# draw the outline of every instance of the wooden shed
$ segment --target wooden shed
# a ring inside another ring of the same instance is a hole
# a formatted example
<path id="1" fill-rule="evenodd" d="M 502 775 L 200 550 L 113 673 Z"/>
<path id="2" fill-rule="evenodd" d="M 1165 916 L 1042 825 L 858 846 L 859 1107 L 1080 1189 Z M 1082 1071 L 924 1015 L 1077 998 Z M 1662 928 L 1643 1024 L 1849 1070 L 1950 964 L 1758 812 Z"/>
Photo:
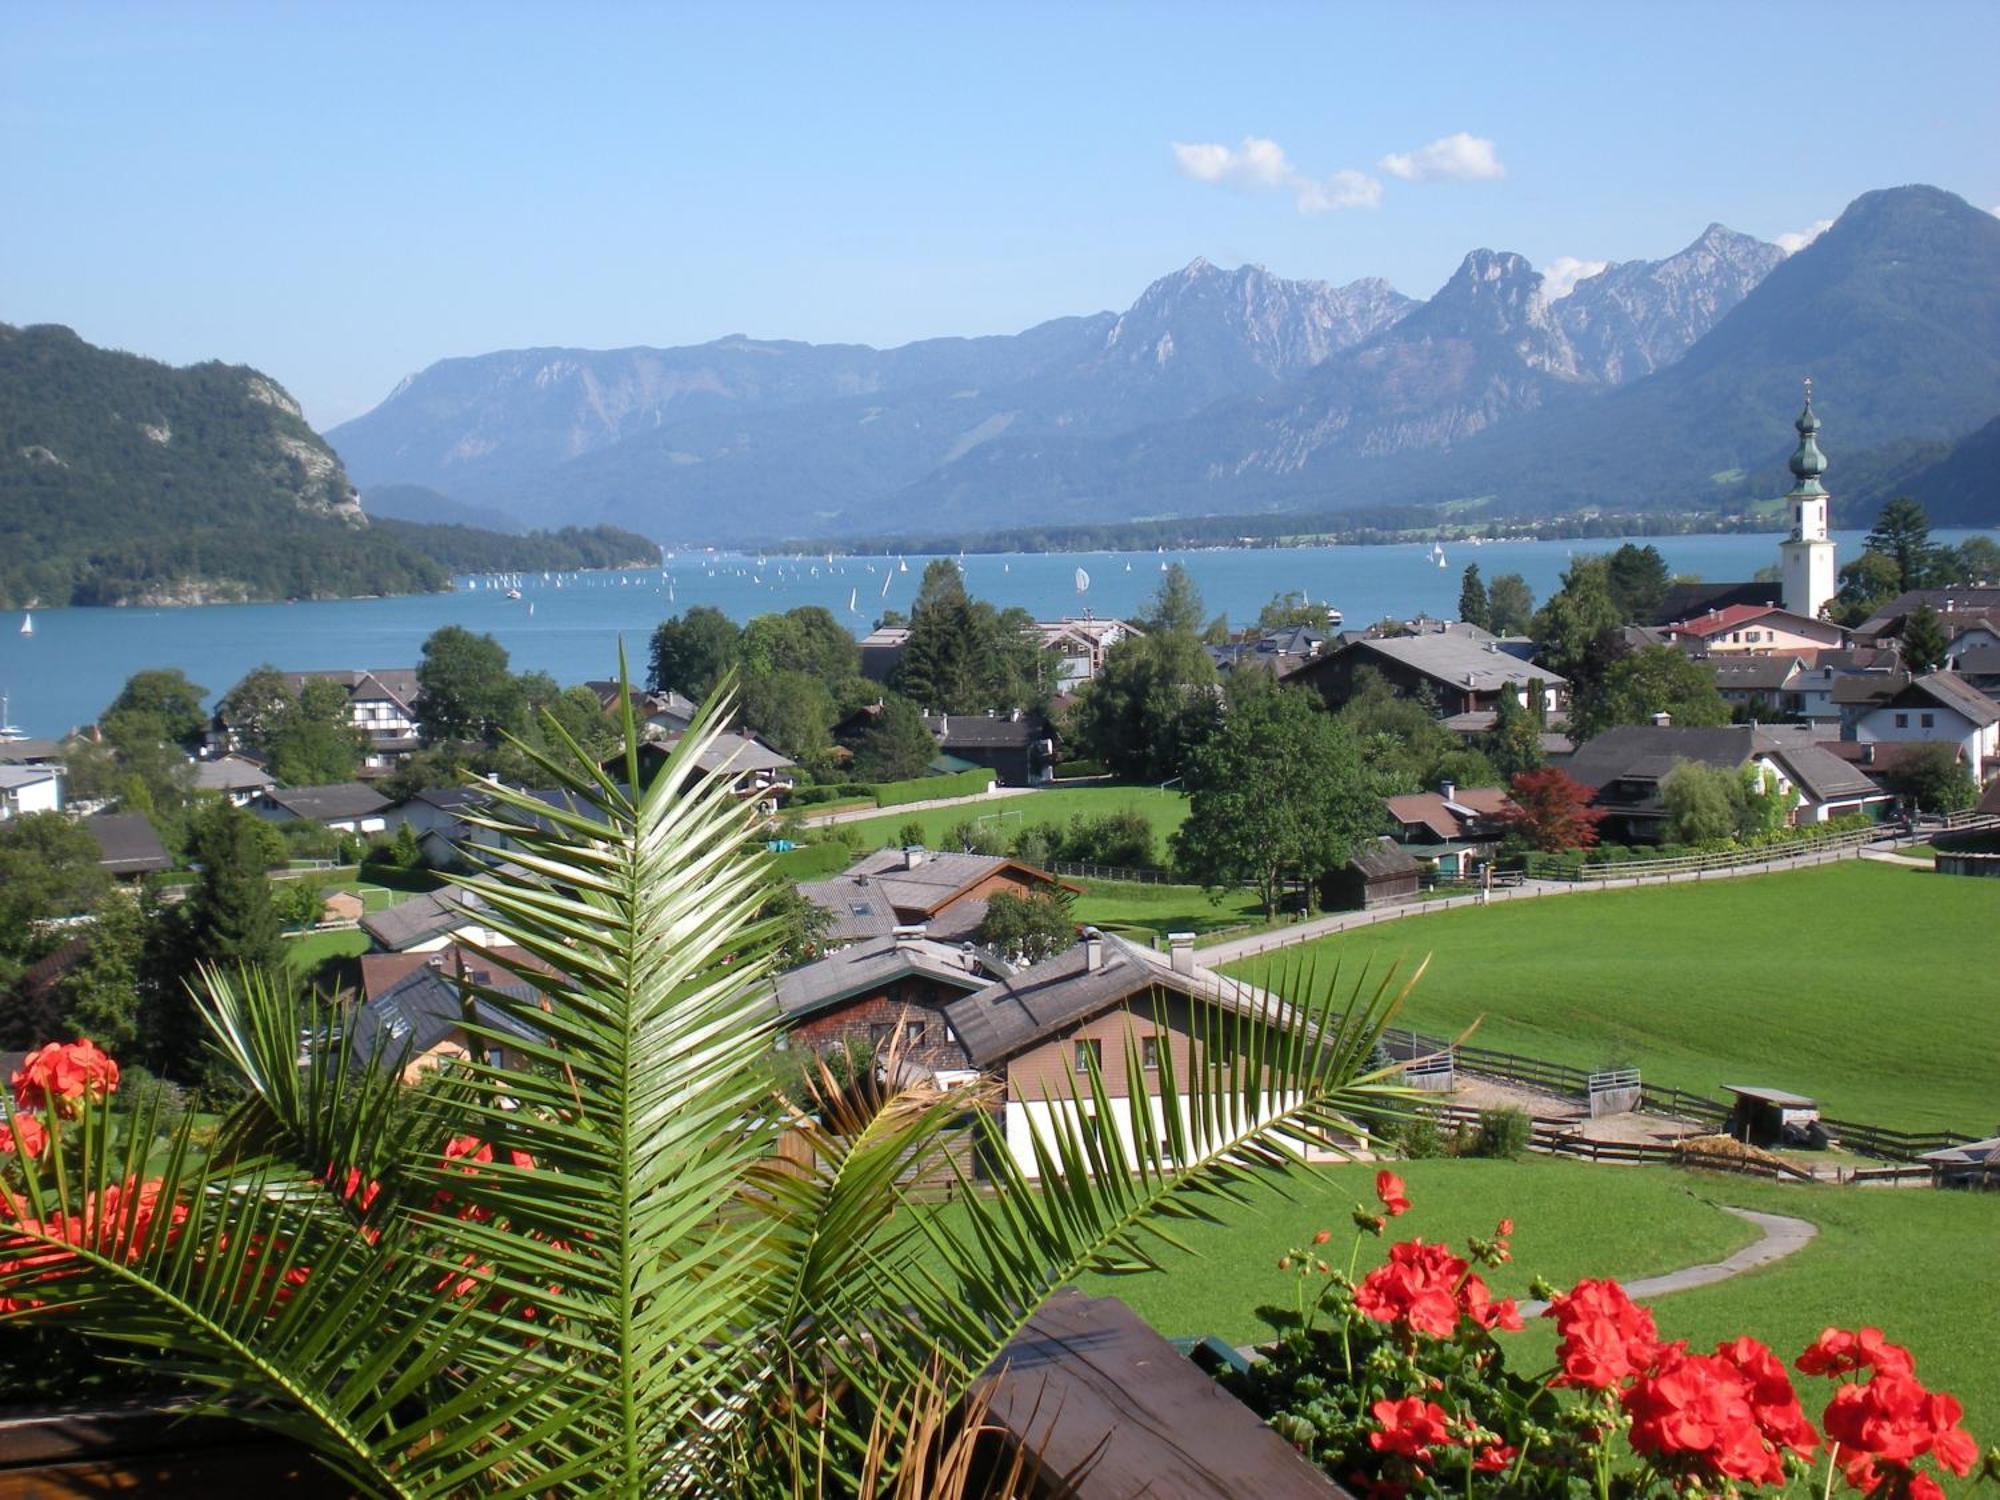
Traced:
<path id="1" fill-rule="evenodd" d="M 1753 1145 L 1806 1144 L 1816 1140 L 1823 1145 L 1825 1134 L 1819 1123 L 1819 1110 L 1816 1100 L 1783 1090 L 1757 1086 L 1724 1085 L 1724 1091 L 1734 1097 L 1728 1133 L 1735 1139 Z"/>
<path id="2" fill-rule="evenodd" d="M 1391 839 L 1384 837 L 1360 841 L 1345 867 L 1327 874 L 1321 881 L 1321 901 L 1326 910 L 1363 910 L 1415 899 L 1420 888 L 1422 866 L 1418 860 Z"/>

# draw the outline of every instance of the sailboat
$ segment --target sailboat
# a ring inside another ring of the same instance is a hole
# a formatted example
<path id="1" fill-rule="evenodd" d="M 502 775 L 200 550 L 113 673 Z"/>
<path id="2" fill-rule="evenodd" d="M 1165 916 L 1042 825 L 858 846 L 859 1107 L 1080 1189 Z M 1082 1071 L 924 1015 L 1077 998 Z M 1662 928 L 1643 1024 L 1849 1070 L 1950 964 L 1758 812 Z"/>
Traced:
<path id="1" fill-rule="evenodd" d="M 25 612 L 19 630 L 19 634 L 25 637 L 33 637 L 35 630 L 31 612 Z"/>
<path id="2" fill-rule="evenodd" d="M 857 613 L 858 587 L 850 590 L 850 598 L 848 608 L 850 613 Z"/>
<path id="3" fill-rule="evenodd" d="M 899 558 L 897 571 L 901 573 L 907 573 L 908 570 L 906 558 Z"/>

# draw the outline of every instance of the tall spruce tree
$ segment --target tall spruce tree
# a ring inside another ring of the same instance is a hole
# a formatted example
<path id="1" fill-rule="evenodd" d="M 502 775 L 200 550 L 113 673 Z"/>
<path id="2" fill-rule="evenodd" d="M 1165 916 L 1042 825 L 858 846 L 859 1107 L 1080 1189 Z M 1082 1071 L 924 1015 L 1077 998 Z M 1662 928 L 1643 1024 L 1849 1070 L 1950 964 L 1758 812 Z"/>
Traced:
<path id="1" fill-rule="evenodd" d="M 1460 620 L 1483 629 L 1491 629 L 1492 614 L 1487 591 L 1475 562 L 1465 568 L 1462 579 L 1458 610 Z"/>

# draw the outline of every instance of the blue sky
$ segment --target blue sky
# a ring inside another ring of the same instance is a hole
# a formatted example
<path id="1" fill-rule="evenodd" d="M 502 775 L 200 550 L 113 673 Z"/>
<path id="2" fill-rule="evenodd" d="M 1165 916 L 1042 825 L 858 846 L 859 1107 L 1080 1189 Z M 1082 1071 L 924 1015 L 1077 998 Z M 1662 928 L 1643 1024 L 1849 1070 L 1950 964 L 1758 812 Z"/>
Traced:
<path id="1" fill-rule="evenodd" d="M 1921 180 L 2000 206 L 2000 98 L 1983 73 L 2000 51 L 2000 4 L 1118 5 L 119 5 L 17 2 L 0 8 L 0 321 L 68 323 L 90 339 L 181 363 L 213 356 L 258 365 L 292 388 L 321 427 L 362 412 L 431 360 L 513 346 L 693 343 L 728 333 L 889 344 L 937 334 L 1013 331 L 1050 316 L 1119 307 L 1194 255 L 1338 281 L 1381 274 L 1412 295 L 1430 295 L 1472 246 L 1518 250 L 1539 265 L 1669 254 L 1715 220 L 1767 238 L 1805 231 L 1866 189 Z"/>

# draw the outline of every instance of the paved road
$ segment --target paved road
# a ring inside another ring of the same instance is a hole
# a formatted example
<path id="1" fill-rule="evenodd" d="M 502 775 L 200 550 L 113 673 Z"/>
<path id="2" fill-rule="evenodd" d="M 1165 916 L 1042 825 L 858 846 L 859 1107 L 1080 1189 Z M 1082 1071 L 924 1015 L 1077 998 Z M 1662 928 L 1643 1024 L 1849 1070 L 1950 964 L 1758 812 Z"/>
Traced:
<path id="1" fill-rule="evenodd" d="M 989 792 L 962 797 L 931 799 L 899 804 L 886 808 L 869 806 L 804 817 L 800 820 L 803 827 L 822 827 L 900 814 L 963 806 L 972 807 L 1003 799 L 1031 795 L 1039 789 L 997 787 Z"/>
<path id="2" fill-rule="evenodd" d="M 1481 903 L 1482 892 L 1357 912 L 1346 912 L 1310 920 L 1274 932 L 1260 933 L 1199 948 L 1202 965 L 1213 968 L 1269 951 L 1281 949 L 1357 928 Z M 1803 868 L 1857 857 L 1863 850 L 1848 848 L 1823 850 L 1724 869 L 1665 874 L 1624 876 L 1584 883 L 1532 880 L 1483 894 L 1491 903 L 1665 884 L 1698 883 Z"/>

